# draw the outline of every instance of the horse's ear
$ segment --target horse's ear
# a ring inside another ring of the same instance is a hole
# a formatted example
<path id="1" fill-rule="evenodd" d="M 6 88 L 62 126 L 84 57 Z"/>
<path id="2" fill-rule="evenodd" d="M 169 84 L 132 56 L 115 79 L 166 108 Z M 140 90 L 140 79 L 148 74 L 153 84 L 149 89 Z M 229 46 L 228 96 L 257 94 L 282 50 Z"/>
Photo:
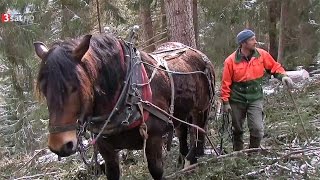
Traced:
<path id="1" fill-rule="evenodd" d="M 80 43 L 73 51 L 73 56 L 76 60 L 81 61 L 82 58 L 89 48 L 90 42 L 90 38 L 91 40 L 92 35 L 85 35 L 82 39 Z"/>
<path id="2" fill-rule="evenodd" d="M 43 61 L 45 57 L 48 52 L 49 51 L 47 47 L 44 43 L 40 42 L 34 42 L 35 51 L 39 58 L 40 57 Z"/>

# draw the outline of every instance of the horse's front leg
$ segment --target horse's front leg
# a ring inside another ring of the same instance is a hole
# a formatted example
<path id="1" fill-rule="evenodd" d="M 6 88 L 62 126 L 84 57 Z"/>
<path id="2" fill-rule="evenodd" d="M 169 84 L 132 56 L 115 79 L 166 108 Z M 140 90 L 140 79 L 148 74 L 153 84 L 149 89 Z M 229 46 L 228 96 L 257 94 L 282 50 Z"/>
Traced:
<path id="1" fill-rule="evenodd" d="M 112 148 L 111 147 L 113 146 L 109 146 L 103 141 L 98 142 L 98 148 L 100 153 L 105 161 L 105 169 L 106 175 L 108 180 L 119 180 L 120 178 L 120 174 L 119 157 L 119 153 Z"/>
<path id="2" fill-rule="evenodd" d="M 163 178 L 163 165 L 162 152 L 163 138 L 160 136 L 149 136 L 148 140 L 147 138 L 146 150 L 146 154 L 147 158 L 148 166 L 149 171 L 153 178 L 153 179 L 158 180 L 162 180 Z"/>

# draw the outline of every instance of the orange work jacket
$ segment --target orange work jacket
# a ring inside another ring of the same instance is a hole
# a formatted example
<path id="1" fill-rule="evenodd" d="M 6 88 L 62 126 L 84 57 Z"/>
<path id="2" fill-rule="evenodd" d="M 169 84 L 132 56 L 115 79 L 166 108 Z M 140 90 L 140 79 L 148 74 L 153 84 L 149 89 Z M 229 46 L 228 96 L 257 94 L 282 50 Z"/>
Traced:
<path id="1" fill-rule="evenodd" d="M 269 72 L 276 78 L 280 80 L 286 75 L 284 69 L 280 63 L 276 62 L 268 52 L 260 48 L 256 48 L 253 53 L 252 58 L 249 60 L 244 59 L 239 49 L 226 58 L 224 65 L 223 73 L 222 77 L 221 98 L 224 103 L 233 102 L 249 103 L 263 98 L 262 81 L 265 72 Z"/>

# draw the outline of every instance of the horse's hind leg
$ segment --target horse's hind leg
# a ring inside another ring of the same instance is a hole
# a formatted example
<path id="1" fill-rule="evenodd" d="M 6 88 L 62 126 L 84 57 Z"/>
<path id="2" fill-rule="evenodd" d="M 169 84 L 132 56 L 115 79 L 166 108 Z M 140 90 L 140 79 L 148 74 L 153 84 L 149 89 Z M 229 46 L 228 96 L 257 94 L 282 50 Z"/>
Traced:
<path id="1" fill-rule="evenodd" d="M 147 158 L 148 166 L 149 171 L 153 178 L 153 179 L 158 180 L 162 180 L 163 178 L 163 165 L 162 152 L 163 138 L 160 136 L 149 136 L 146 146 L 146 154 Z"/>
<path id="2" fill-rule="evenodd" d="M 196 145 L 196 156 L 199 157 L 204 155 L 205 141 L 205 137 L 206 135 L 204 133 L 198 132 L 198 136 L 195 134 L 196 135 L 196 139 L 195 139 L 197 144 Z M 207 126 L 209 113 L 207 109 L 206 111 L 202 112 L 199 112 L 197 122 L 193 122 L 196 124 L 200 127 L 204 129 L 205 130 L 207 130 Z"/>
<path id="3" fill-rule="evenodd" d="M 190 149 L 186 157 L 185 167 L 191 164 L 193 164 L 197 162 L 197 159 L 198 157 L 203 155 L 204 153 L 205 134 L 202 133 L 195 128 L 191 127 L 193 128 L 190 128 Z M 197 113 L 193 113 L 190 117 L 191 118 L 189 122 L 191 122 L 201 128 L 205 129 L 206 124 L 206 120 L 207 118 L 205 114 L 207 113 L 199 112 L 195 112 Z"/>
<path id="4" fill-rule="evenodd" d="M 187 155 L 189 151 L 188 146 L 187 137 L 188 139 L 188 129 L 187 125 L 183 124 L 181 124 L 175 129 L 176 131 L 176 136 L 178 137 L 179 141 L 179 152 L 180 152 L 178 160 L 178 165 L 182 165 L 184 163 L 184 159 Z"/>

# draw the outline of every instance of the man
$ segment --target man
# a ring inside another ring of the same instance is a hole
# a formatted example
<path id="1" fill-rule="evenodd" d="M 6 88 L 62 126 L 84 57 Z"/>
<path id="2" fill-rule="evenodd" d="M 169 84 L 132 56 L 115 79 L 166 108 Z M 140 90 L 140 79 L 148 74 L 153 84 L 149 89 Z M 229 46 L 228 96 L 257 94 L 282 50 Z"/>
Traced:
<path id="1" fill-rule="evenodd" d="M 222 79 L 222 83 L 221 98 L 223 102 L 223 108 L 224 112 L 231 112 L 233 131 L 233 150 L 238 151 L 243 149 L 243 125 L 246 118 L 250 133 L 250 143 L 249 148 L 258 148 L 262 139 L 264 134 L 263 117 L 263 98 L 262 81 L 265 71 L 269 72 L 276 78 L 280 80 L 291 89 L 293 84 L 291 79 L 286 76 L 284 68 L 282 67 L 280 63 L 276 62 L 268 52 L 262 49 L 256 47 L 257 42 L 254 33 L 250 30 L 246 29 L 237 34 L 237 43 L 239 44 L 239 48 L 234 52 L 225 60 Z"/>

